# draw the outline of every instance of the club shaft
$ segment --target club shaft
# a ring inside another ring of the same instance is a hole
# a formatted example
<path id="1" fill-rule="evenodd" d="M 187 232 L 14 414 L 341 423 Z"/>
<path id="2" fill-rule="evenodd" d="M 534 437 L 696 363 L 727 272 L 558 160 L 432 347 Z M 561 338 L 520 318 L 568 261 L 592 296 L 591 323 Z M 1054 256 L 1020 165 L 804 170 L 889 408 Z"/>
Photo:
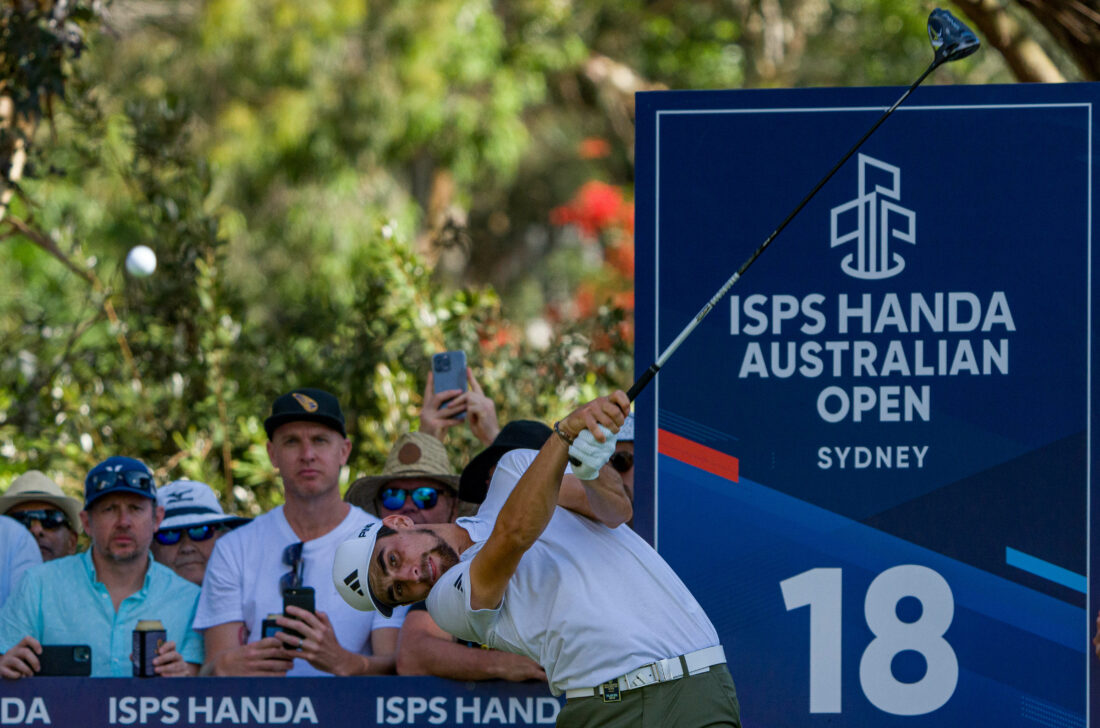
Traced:
<path id="1" fill-rule="evenodd" d="M 662 352 L 656 361 L 637 378 L 626 394 L 631 401 L 638 396 L 672 355 L 736 282 L 774 240 L 835 174 L 942 61 L 934 60 L 922 74 L 828 172 L 724 284 L 668 346 Z"/>

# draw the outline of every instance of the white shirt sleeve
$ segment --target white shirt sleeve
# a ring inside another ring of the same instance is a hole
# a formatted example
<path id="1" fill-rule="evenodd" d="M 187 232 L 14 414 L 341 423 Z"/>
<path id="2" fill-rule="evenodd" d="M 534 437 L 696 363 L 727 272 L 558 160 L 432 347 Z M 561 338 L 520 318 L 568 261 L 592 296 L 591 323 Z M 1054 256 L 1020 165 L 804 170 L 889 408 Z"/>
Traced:
<path id="1" fill-rule="evenodd" d="M 440 628 L 460 639 L 492 646 L 488 636 L 492 626 L 500 616 L 500 608 L 475 610 L 470 607 L 469 571 L 471 562 L 466 560 L 448 570 L 439 580 L 430 593 L 426 602 L 429 614 Z"/>
<path id="2" fill-rule="evenodd" d="M 395 628 L 400 629 L 404 622 L 409 609 L 409 604 L 404 606 L 394 607 L 391 617 L 384 617 L 381 613 L 375 612 L 371 632 L 384 628 Z"/>
<path id="3" fill-rule="evenodd" d="M 244 610 L 242 581 L 242 576 L 236 562 L 231 546 L 236 544 L 231 539 L 221 538 L 216 542 L 206 569 L 193 627 L 196 631 L 230 622 L 247 622 Z"/>

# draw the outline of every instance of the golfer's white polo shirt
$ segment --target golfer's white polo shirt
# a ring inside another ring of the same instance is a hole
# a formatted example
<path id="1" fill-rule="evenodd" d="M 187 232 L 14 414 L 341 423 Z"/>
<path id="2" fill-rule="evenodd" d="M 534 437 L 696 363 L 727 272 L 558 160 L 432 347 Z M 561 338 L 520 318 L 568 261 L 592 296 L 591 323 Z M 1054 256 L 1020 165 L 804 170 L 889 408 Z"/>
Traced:
<path id="1" fill-rule="evenodd" d="M 627 525 L 612 529 L 558 507 L 545 532 L 521 560 L 499 610 L 471 610 L 468 584 L 470 563 L 491 532 L 497 514 L 520 477 L 536 457 L 536 451 L 518 450 L 507 453 L 498 464 L 486 500 L 475 517 L 458 519 L 475 543 L 437 583 L 426 602 L 432 618 L 444 629 L 458 637 L 530 657 L 546 670 L 551 690 L 556 695 L 570 688 L 593 687 L 644 665 L 718 644 L 716 631 L 694 598 L 664 560 Z"/>

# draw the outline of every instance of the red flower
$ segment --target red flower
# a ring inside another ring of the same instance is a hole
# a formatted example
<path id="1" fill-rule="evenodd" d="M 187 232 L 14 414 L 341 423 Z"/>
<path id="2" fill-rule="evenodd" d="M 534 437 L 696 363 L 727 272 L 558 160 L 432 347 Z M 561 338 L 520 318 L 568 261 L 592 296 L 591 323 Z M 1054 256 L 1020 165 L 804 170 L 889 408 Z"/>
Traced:
<path id="1" fill-rule="evenodd" d="M 611 151 L 611 146 L 607 141 L 601 138 L 593 137 L 588 137 L 581 141 L 578 147 L 578 154 L 581 159 L 597 159 L 607 157 Z"/>
<path id="2" fill-rule="evenodd" d="M 560 226 L 570 224 L 576 225 L 587 238 L 594 238 L 602 231 L 610 227 L 622 225 L 628 215 L 632 223 L 632 207 L 623 202 L 622 193 L 618 188 L 596 180 L 592 180 L 584 184 L 568 204 L 554 208 L 550 214 L 550 219 L 553 224 Z"/>

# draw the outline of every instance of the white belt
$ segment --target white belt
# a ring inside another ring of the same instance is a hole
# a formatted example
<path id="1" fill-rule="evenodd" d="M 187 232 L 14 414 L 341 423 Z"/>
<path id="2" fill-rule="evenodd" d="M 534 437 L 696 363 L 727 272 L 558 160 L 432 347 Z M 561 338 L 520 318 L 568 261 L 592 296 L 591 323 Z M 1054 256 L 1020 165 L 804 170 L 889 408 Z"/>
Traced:
<path id="1" fill-rule="evenodd" d="M 679 679 L 687 675 L 694 675 L 707 671 L 710 667 L 727 662 L 722 645 L 716 645 L 677 657 L 667 658 L 641 667 L 593 688 L 579 688 L 565 690 L 566 699 L 571 699 L 598 696 L 609 695 L 657 683 Z"/>

